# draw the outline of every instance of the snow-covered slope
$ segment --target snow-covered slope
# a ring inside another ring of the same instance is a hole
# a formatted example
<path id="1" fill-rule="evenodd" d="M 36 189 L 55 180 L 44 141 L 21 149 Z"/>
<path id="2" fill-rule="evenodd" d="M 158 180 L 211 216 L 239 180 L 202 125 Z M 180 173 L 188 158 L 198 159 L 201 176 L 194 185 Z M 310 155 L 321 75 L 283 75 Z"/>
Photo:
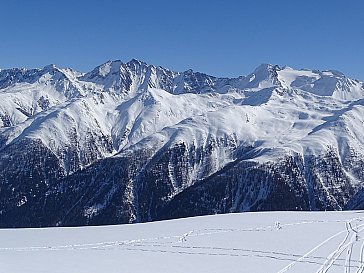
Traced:
<path id="1" fill-rule="evenodd" d="M 69 228 L 25 229 L 0 229 L 0 263 L 2 271 L 16 273 L 34 273 L 44 272 L 63 273 L 123 272 L 144 273 L 213 272 L 217 273 L 228 272 L 281 273 L 328 272 L 362 272 L 364 268 L 363 251 L 363 215 L 361 211 L 353 212 L 284 212 L 250 213 L 209 216 L 141 224 L 114 226 Z"/>
<path id="2" fill-rule="evenodd" d="M 86 93 L 81 89 L 77 80 L 78 73 L 70 69 L 59 69 L 52 64 L 41 69 L 25 70 L 27 69 L 20 69 L 0 70 L 0 98 L 1 102 L 0 107 L 0 122 L 1 127 L 9 127 L 21 123 L 31 116 L 41 112 L 55 105 L 59 105 L 67 100 L 82 96 Z"/>
<path id="3" fill-rule="evenodd" d="M 0 184 L 1 201 L 0 214 L 4 225 L 43 225 L 129 222 L 219 212 L 272 209 L 341 209 L 359 206 L 364 202 L 361 187 L 364 177 L 364 137 L 363 133 L 364 115 L 364 88 L 362 82 L 350 79 L 338 71 L 298 70 L 266 64 L 261 65 L 250 75 L 231 79 L 214 77 L 194 71 L 176 72 L 135 60 L 129 62 L 109 61 L 84 74 L 70 69 L 61 69 L 51 65 L 41 69 L 20 69 L 0 70 Z M 282 190 L 290 204 L 276 200 Z M 36 213 L 36 224 L 30 224 Z M 61 205 L 62 201 L 68 204 L 65 209 Z M 32 217 L 24 219 L 23 213 Z M 172 206 L 181 206 L 172 211 Z M 190 211 L 181 211 L 188 206 Z"/>

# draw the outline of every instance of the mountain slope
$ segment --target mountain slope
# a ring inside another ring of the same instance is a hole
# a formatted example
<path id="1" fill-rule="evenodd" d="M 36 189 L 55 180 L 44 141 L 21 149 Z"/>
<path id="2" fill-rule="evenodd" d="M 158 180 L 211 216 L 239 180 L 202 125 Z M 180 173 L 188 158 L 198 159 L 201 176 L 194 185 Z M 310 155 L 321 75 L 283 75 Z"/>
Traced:
<path id="1" fill-rule="evenodd" d="M 260 66 L 250 75 L 232 79 L 215 77 L 194 71 L 176 72 L 134 60 L 127 63 L 112 60 L 85 74 L 52 66 L 34 70 L 17 69 L 0 71 L 0 113 L 2 124 L 0 131 L 0 226 L 42 226 L 122 223 L 217 213 L 264 210 L 339 210 L 358 207 L 364 202 L 361 185 L 364 179 L 363 160 L 364 89 L 362 82 L 350 79 L 336 71 L 297 70 L 265 64 Z"/>

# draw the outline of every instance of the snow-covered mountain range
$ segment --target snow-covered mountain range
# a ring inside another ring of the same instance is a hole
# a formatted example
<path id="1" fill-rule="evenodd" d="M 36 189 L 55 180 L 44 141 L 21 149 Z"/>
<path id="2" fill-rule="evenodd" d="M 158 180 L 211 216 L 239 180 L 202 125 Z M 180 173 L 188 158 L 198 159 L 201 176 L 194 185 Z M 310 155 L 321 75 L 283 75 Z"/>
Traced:
<path id="1" fill-rule="evenodd" d="M 265 64 L 259 66 L 249 75 L 236 78 L 220 78 L 193 71 L 177 72 L 133 60 L 127 63 L 111 60 L 87 73 L 83 73 L 50 65 L 40 69 L 18 69 L 0 70 L 0 226 L 41 226 L 97 224 L 137 222 L 194 215 L 257 210 L 337 210 L 364 207 L 364 192 L 361 185 L 364 180 L 364 82 L 349 78 L 337 71 L 299 70 Z"/>

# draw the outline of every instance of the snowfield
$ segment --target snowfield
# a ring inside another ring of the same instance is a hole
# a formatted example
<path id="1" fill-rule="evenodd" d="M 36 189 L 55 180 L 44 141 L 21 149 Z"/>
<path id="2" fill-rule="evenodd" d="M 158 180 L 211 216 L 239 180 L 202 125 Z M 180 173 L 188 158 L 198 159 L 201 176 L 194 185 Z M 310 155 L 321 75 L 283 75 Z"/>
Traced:
<path id="1" fill-rule="evenodd" d="M 57 272 L 61 273 L 124 272 L 140 273 L 183 272 L 230 272 L 252 272 L 257 273 L 280 272 L 338 272 L 355 273 L 364 272 L 364 214 L 359 210 L 349 212 L 285 212 L 247 213 L 207 216 L 149 223 L 114 226 L 67 228 L 25 229 L 0 229 L 0 271 L 8 273 L 28 273 Z"/>

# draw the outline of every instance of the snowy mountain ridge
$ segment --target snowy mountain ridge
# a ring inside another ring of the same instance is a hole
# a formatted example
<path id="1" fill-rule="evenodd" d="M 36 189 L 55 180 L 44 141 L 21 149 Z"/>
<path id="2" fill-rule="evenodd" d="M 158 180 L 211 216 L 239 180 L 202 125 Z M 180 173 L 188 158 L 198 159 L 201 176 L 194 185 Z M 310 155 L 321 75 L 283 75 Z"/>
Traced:
<path id="1" fill-rule="evenodd" d="M 362 205 L 361 183 L 363 179 L 364 139 L 362 132 L 364 121 L 364 91 L 363 82 L 351 79 L 336 71 L 298 70 L 266 64 L 260 65 L 249 75 L 236 78 L 220 78 L 193 71 L 177 72 L 135 60 L 129 62 L 109 61 L 87 73 L 83 73 L 50 65 L 40 69 L 16 69 L 0 70 L 0 190 L 2 197 L 0 211 L 6 225 L 34 225 L 16 219 L 15 211 L 20 211 L 41 225 L 107 223 L 142 221 L 164 218 L 235 211 L 279 209 L 344 209 L 349 205 L 355 207 Z M 36 213 L 39 204 L 49 202 L 56 208 L 61 201 L 70 203 L 70 207 L 52 216 L 48 208 Z M 191 204 L 192 201 L 203 206 L 190 207 L 188 211 L 172 212 L 169 206 L 186 207 L 184 202 Z M 279 192 L 292 201 L 279 203 Z M 217 188 L 206 192 L 211 186 Z M 71 216 L 77 220 L 70 222 Z"/>

